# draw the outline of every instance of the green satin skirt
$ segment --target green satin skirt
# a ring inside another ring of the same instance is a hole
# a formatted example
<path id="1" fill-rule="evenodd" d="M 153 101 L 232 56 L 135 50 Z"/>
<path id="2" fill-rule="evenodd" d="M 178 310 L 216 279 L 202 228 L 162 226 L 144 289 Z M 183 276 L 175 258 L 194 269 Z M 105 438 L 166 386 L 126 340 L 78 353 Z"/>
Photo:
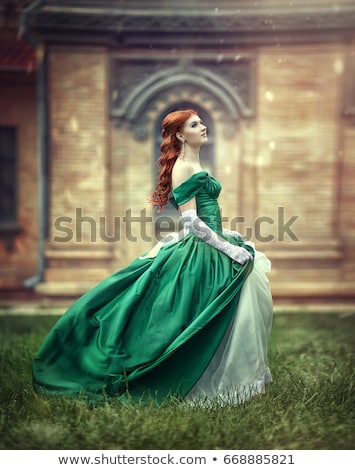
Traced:
<path id="1" fill-rule="evenodd" d="M 236 312 L 243 284 L 253 268 L 253 261 L 241 266 L 219 251 L 190 234 L 181 240 L 162 247 L 155 257 L 138 258 L 125 268 L 114 273 L 73 303 L 55 325 L 44 340 L 33 361 L 33 383 L 36 390 L 40 393 L 103 398 L 117 395 L 122 400 L 153 400 L 159 404 L 169 396 L 185 397 L 203 374 L 218 348 Z M 251 251 L 254 249 L 232 238 L 231 242 L 241 244 Z"/>

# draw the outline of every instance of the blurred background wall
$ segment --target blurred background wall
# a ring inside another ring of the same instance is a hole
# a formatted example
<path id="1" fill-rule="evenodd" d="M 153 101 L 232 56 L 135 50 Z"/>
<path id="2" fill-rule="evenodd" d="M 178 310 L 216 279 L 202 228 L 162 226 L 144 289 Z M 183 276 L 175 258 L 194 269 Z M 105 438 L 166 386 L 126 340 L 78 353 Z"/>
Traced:
<path id="1" fill-rule="evenodd" d="M 201 150 L 202 164 L 222 182 L 221 205 L 225 228 L 235 228 L 270 257 L 273 265 L 270 280 L 275 302 L 353 302 L 355 298 L 355 40 L 355 4 L 351 1 L 186 1 L 54 0 L 40 1 L 2 1 L 0 18 L 0 299 L 33 298 L 40 300 L 68 299 L 77 296 L 108 275 L 150 249 L 157 239 L 176 227 L 176 214 L 170 206 L 159 216 L 152 211 L 147 201 L 154 189 L 159 151 L 161 120 L 166 113 L 184 106 L 196 109 L 208 126 L 209 144 Z"/>

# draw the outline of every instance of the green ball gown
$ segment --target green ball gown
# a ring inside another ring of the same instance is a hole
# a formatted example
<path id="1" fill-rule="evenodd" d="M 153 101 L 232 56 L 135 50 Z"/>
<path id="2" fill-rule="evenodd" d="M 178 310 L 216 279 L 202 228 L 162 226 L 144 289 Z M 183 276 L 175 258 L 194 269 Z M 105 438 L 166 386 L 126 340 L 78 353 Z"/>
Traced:
<path id="1" fill-rule="evenodd" d="M 130 400 L 144 402 L 154 400 L 158 405 L 173 396 L 189 402 L 217 399 L 226 402 L 240 403 L 263 391 L 266 383 L 272 380 L 268 364 L 267 353 L 273 313 L 272 298 L 266 273 L 271 266 L 268 259 L 239 237 L 223 235 L 232 243 L 243 246 L 254 254 L 254 260 L 241 265 L 189 232 L 166 237 L 150 252 L 136 259 L 126 267 L 112 274 L 74 302 L 53 327 L 44 340 L 34 358 L 32 367 L 34 388 L 40 393 L 101 399 L 119 398 L 123 402 Z M 220 211 L 217 199 L 221 190 L 221 184 L 206 172 L 202 171 L 193 175 L 172 192 L 172 201 L 177 207 L 195 196 L 198 216 L 215 231 L 222 235 Z"/>

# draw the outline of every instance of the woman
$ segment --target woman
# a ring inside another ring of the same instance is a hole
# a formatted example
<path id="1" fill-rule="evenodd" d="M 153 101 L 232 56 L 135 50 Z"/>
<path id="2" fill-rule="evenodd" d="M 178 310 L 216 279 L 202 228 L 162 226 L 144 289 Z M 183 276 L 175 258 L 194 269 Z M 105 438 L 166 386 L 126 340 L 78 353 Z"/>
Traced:
<path id="1" fill-rule="evenodd" d="M 207 140 L 207 129 L 194 110 L 181 110 L 169 114 L 163 119 L 159 181 L 151 199 L 153 205 L 163 209 L 169 200 L 179 209 L 183 226 L 182 233 L 169 235 L 147 254 L 135 260 L 125 268 L 114 273 L 76 301 L 60 319 L 49 333 L 33 361 L 33 378 L 35 390 L 43 393 L 97 397 L 103 396 L 116 396 L 123 400 L 154 400 L 159 404 L 170 396 L 176 396 L 188 401 L 219 399 L 222 403 L 241 402 L 264 390 L 264 386 L 271 378 L 267 360 L 267 349 L 272 319 L 272 300 L 265 272 L 269 269 L 269 261 L 245 242 L 237 232 L 223 231 L 217 199 L 221 189 L 220 183 L 201 168 L 199 157 L 200 148 Z"/>

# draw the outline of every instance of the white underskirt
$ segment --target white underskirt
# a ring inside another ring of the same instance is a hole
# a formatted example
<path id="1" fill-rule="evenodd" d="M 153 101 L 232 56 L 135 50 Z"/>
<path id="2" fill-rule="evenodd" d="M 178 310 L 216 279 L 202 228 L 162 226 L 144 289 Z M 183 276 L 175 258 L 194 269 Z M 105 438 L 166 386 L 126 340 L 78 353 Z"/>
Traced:
<path id="1" fill-rule="evenodd" d="M 262 252 L 255 251 L 254 268 L 246 280 L 242 288 L 240 300 L 233 320 L 219 347 L 204 373 L 185 397 L 185 403 L 198 404 L 214 401 L 220 404 L 234 404 L 241 403 L 264 391 L 267 383 L 272 381 L 272 376 L 268 364 L 268 346 L 273 318 L 273 302 L 268 278 L 266 273 L 271 270 L 271 263 Z"/>

